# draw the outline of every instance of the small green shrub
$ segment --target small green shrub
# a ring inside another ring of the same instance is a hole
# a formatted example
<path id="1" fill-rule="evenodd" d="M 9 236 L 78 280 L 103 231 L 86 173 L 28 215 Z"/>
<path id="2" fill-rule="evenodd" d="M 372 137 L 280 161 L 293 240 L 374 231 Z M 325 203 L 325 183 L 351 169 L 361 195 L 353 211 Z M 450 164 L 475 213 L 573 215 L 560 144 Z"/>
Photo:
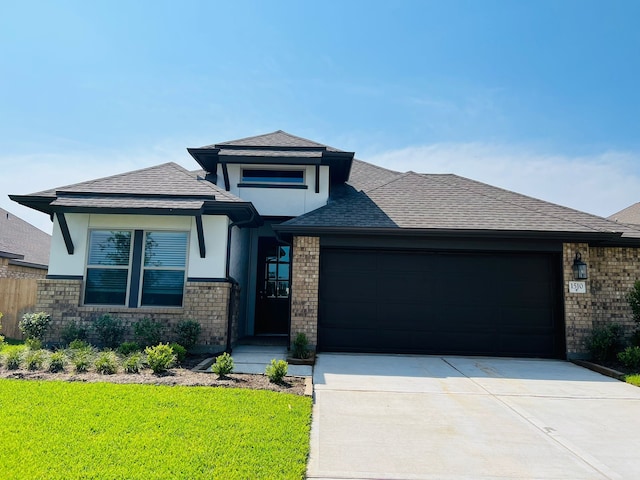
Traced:
<path id="1" fill-rule="evenodd" d="M 176 357 L 171 347 L 167 344 L 161 343 L 155 346 L 146 348 L 145 352 L 147 356 L 147 363 L 153 372 L 157 374 L 164 372 L 170 368 L 175 364 Z"/>
<path id="2" fill-rule="evenodd" d="M 188 350 L 192 348 L 196 344 L 201 332 L 201 324 L 193 320 L 184 320 L 175 325 L 174 332 L 177 338 L 177 342 Z"/>
<path id="3" fill-rule="evenodd" d="M 157 345 L 163 340 L 165 326 L 161 323 L 149 318 L 144 318 L 134 324 L 134 335 L 137 341 L 141 346 L 146 347 Z"/>
<path id="4" fill-rule="evenodd" d="M 76 339 L 72 341 L 68 344 L 68 349 L 73 350 L 78 350 L 91 349 L 91 345 L 85 341 L 80 339 Z"/>
<path id="5" fill-rule="evenodd" d="M 219 355 L 216 359 L 215 363 L 211 367 L 212 371 L 221 377 L 225 376 L 233 372 L 235 367 L 233 358 L 229 353 L 225 352 L 223 354 Z"/>
<path id="6" fill-rule="evenodd" d="M 15 370 L 20 368 L 22 362 L 23 354 L 24 350 L 20 349 L 13 349 L 8 351 L 5 355 L 5 360 L 7 369 L 11 370 Z"/>
<path id="7" fill-rule="evenodd" d="M 30 350 L 38 350 L 42 349 L 42 341 L 38 339 L 34 338 L 27 338 L 25 341 L 25 346 Z"/>
<path id="8" fill-rule="evenodd" d="M 140 351 L 136 351 L 127 356 L 123 361 L 123 369 L 125 373 L 132 374 L 138 374 L 143 367 L 143 355 Z"/>
<path id="9" fill-rule="evenodd" d="M 293 358 L 305 359 L 310 357 L 310 352 L 308 346 L 309 344 L 307 336 L 303 332 L 299 332 L 296 336 L 293 343 Z"/>
<path id="10" fill-rule="evenodd" d="M 95 320 L 93 326 L 103 346 L 114 349 L 120 344 L 125 333 L 126 328 L 120 319 L 113 317 L 109 314 L 105 314 Z"/>
<path id="11" fill-rule="evenodd" d="M 139 352 L 142 350 L 141 349 L 140 345 L 136 342 L 123 342 L 118 348 L 117 350 L 121 355 L 126 356 L 131 354 L 135 352 Z"/>
<path id="12" fill-rule="evenodd" d="M 640 346 L 640 329 L 633 332 L 633 333 L 630 338 L 630 342 L 632 346 Z"/>
<path id="13" fill-rule="evenodd" d="M 78 373 L 82 373 L 87 372 L 89 368 L 92 364 L 94 355 L 93 349 L 89 348 L 70 350 L 71 356 L 70 355 L 71 362 L 74 368 L 74 372 Z"/>
<path id="14" fill-rule="evenodd" d="M 638 346 L 628 347 L 617 355 L 619 361 L 626 367 L 630 369 L 635 370 L 640 367 L 640 347 Z"/>
<path id="15" fill-rule="evenodd" d="M 59 350 L 54 352 L 50 355 L 49 360 L 48 370 L 53 373 L 64 371 L 67 362 L 67 358 L 65 353 L 63 350 Z"/>
<path id="16" fill-rule="evenodd" d="M 187 355 L 187 351 L 186 348 L 179 344 L 174 342 L 174 343 L 169 344 L 176 356 L 178 362 L 181 363 L 185 360 Z"/>
<path id="17" fill-rule="evenodd" d="M 614 358 L 614 354 L 621 349 L 622 327 L 617 324 L 612 324 L 610 325 L 594 327 L 590 335 L 587 340 L 587 348 L 596 361 L 605 361 Z"/>
<path id="18" fill-rule="evenodd" d="M 19 323 L 19 329 L 27 339 L 35 339 L 42 340 L 51 321 L 51 316 L 44 312 L 40 312 L 36 313 L 25 313 Z"/>
<path id="19" fill-rule="evenodd" d="M 24 363 L 27 370 L 33 371 L 42 369 L 46 357 L 45 350 L 27 350 L 24 356 Z"/>
<path id="20" fill-rule="evenodd" d="M 87 336 L 87 330 L 84 326 L 79 325 L 75 322 L 71 322 L 65 326 L 61 329 L 60 336 L 64 344 L 67 345 L 76 340 L 86 340 Z"/>
<path id="21" fill-rule="evenodd" d="M 114 351 L 106 350 L 99 353 L 94 362 L 94 367 L 98 373 L 105 375 L 109 375 L 117 373 L 118 367 L 118 359 Z"/>
<path id="22" fill-rule="evenodd" d="M 265 372 L 267 376 L 272 383 L 281 383 L 284 378 L 287 374 L 288 370 L 288 363 L 284 360 L 280 360 L 272 359 L 270 365 L 267 366 Z"/>

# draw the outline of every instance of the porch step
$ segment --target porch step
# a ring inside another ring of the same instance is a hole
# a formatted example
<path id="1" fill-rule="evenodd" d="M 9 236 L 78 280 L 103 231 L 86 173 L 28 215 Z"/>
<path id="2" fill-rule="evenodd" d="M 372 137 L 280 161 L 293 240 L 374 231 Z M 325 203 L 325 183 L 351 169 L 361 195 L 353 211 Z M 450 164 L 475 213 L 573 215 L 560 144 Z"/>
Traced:
<path id="1" fill-rule="evenodd" d="M 281 360 L 286 360 L 287 354 L 287 348 L 282 346 L 258 345 L 238 345 L 233 349 L 232 354 L 235 366 L 234 373 L 257 374 L 264 374 L 266 367 L 270 363 L 272 359 Z M 312 367 L 307 365 L 288 365 L 288 376 L 305 377 L 312 376 Z"/>

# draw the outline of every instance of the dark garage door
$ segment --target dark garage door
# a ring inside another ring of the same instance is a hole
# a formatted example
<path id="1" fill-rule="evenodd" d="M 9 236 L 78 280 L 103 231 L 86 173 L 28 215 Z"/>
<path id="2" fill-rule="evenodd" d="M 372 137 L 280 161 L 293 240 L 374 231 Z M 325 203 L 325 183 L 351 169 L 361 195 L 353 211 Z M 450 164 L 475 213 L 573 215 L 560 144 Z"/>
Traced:
<path id="1" fill-rule="evenodd" d="M 321 255 L 319 323 L 319 349 L 325 351 L 344 351 L 518 356 L 561 357 L 564 353 L 564 336 L 559 281 L 560 258 L 556 255 L 545 253 L 474 253 L 408 252 L 334 249 L 323 249 Z"/>

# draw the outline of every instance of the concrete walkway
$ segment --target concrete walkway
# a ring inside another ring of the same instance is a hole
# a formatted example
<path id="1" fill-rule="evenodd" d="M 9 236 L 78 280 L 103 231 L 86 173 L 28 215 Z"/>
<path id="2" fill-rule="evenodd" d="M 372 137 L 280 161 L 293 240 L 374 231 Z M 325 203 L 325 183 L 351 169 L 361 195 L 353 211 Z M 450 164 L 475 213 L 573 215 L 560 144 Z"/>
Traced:
<path id="1" fill-rule="evenodd" d="M 640 389 L 592 372 L 567 362 L 549 360 L 377 355 L 321 354 L 317 359 L 314 374 L 315 399 L 308 478 L 343 479 L 632 479 L 640 478 Z"/>
<path id="2" fill-rule="evenodd" d="M 272 359 L 281 360 L 286 360 L 287 354 L 287 348 L 283 346 L 242 345 L 238 345 L 233 349 L 232 354 L 235 366 L 234 373 L 255 374 L 264 374 L 267 365 L 269 365 Z M 288 376 L 307 377 L 312 377 L 312 367 L 301 365 L 288 365 Z"/>

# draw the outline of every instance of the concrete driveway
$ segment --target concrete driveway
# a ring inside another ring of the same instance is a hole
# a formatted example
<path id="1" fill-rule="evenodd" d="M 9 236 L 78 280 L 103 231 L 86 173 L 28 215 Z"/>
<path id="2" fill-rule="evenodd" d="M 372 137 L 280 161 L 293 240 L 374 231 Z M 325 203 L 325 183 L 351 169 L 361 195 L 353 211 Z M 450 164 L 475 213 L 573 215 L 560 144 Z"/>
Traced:
<path id="1" fill-rule="evenodd" d="M 362 479 L 640 479 L 640 389 L 592 372 L 567 362 L 551 360 L 457 357 L 333 354 L 320 354 L 314 371 L 315 396 L 308 478 Z"/>

